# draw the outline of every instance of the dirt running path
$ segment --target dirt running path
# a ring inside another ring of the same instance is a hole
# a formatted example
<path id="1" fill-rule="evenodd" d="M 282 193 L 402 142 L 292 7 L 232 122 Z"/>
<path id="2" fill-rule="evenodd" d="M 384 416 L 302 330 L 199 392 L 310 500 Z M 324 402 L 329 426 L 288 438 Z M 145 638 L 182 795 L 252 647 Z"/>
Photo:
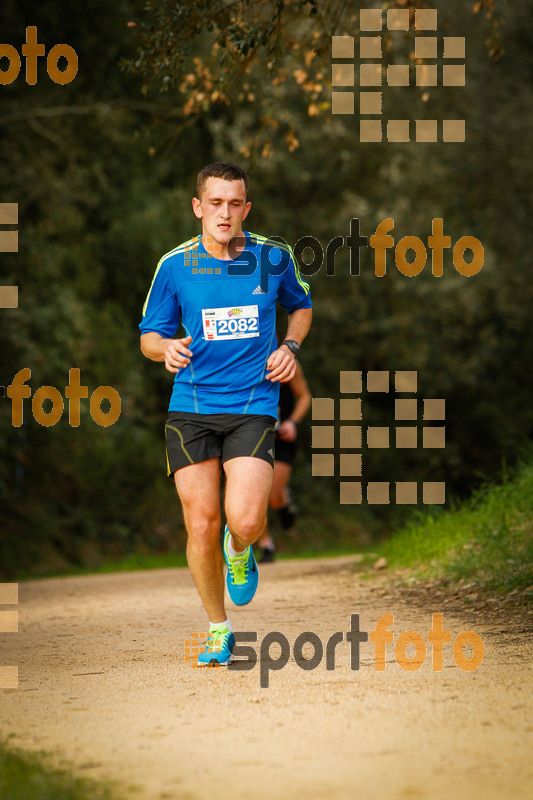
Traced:
<path id="1" fill-rule="evenodd" d="M 179 569 L 27 582 L 20 585 L 20 633 L 0 636 L 1 664 L 19 664 L 19 690 L 0 690 L 0 738 L 15 733 L 13 743 L 23 749 L 52 751 L 75 766 L 79 774 L 116 779 L 133 798 L 202 800 L 213 795 L 221 800 L 290 800 L 304 796 L 308 800 L 478 800 L 529 800 L 533 795 L 533 722 L 528 702 L 531 695 L 531 658 L 524 627 L 505 617 L 488 622 L 470 615 L 454 616 L 441 604 L 409 605 L 384 576 L 364 582 L 353 571 L 354 558 L 283 562 L 262 567 L 258 596 L 248 608 L 230 610 L 234 630 L 257 630 L 259 643 L 268 631 L 281 631 L 292 645 L 299 632 L 314 630 L 324 642 L 336 631 L 349 631 L 351 613 L 360 613 L 361 630 L 371 631 L 382 614 L 393 612 L 395 641 L 403 631 L 416 630 L 426 639 L 433 612 L 442 612 L 453 639 L 464 630 L 472 629 L 484 639 L 485 659 L 477 671 L 466 673 L 455 665 L 451 645 L 445 645 L 443 671 L 432 671 L 430 645 L 424 666 L 413 672 L 404 671 L 395 660 L 394 645 L 387 645 L 386 672 L 374 670 L 374 644 L 361 644 L 361 670 L 351 671 L 349 643 L 338 644 L 336 670 L 326 671 L 324 660 L 314 671 L 302 671 L 292 657 L 285 669 L 271 673 L 269 689 L 259 687 L 259 670 L 231 672 L 226 669 L 193 670 L 183 656 L 183 640 L 206 625 L 187 569 Z"/>

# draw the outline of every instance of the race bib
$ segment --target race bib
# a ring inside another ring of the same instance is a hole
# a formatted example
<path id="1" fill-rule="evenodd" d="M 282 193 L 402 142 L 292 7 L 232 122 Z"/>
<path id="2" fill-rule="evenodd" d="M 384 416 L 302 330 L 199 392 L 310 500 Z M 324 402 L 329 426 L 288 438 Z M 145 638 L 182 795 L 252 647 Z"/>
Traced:
<path id="1" fill-rule="evenodd" d="M 206 309 L 202 309 L 202 317 L 204 336 L 205 340 L 222 340 L 259 337 L 259 314 L 257 305 L 249 305 L 248 306 Z"/>

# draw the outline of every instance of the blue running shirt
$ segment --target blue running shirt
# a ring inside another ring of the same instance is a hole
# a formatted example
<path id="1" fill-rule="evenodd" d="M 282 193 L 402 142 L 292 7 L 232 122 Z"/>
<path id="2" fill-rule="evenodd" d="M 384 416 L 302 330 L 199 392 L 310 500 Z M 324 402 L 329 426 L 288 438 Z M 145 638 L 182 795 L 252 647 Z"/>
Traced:
<path id="1" fill-rule="evenodd" d="M 276 243 L 268 255 L 273 266 L 283 257 L 289 264 L 280 275 L 268 274 L 268 288 L 260 267 L 261 249 L 268 239 L 246 232 L 246 248 L 233 262 L 214 258 L 204 248 L 200 236 L 193 238 L 163 256 L 159 262 L 143 310 L 143 317 L 139 327 L 142 333 L 155 332 L 166 338 L 173 338 L 181 322 L 187 334 L 193 336 L 189 348 L 193 354 L 190 364 L 176 374 L 168 410 L 207 414 L 224 413 L 277 415 L 279 384 L 265 379 L 267 358 L 277 347 L 275 331 L 277 302 L 289 313 L 312 306 L 309 285 L 302 279 L 292 250 L 288 245 Z M 244 261 L 257 265 L 252 275 L 228 274 L 228 266 Z"/>

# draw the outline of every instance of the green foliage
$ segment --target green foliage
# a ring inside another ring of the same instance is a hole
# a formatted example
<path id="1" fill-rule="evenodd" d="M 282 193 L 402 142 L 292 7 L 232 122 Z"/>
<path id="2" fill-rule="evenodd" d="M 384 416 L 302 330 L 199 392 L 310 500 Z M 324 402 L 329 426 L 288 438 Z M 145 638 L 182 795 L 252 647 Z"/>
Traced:
<path id="1" fill-rule="evenodd" d="M 144 77 L 147 82 L 155 82 L 165 91 L 178 85 L 183 77 L 190 51 L 203 46 L 198 37 L 207 36 L 212 45 L 214 57 L 213 64 L 220 68 L 211 72 L 212 85 L 217 93 L 226 90 L 230 82 L 255 60 L 266 60 L 270 69 L 283 58 L 286 51 L 287 26 L 306 16 L 314 17 L 318 25 L 326 23 L 327 3 L 321 3 L 317 0 L 272 0 L 268 2 L 245 0 L 229 3 L 223 0 L 177 3 L 172 0 L 161 2 L 147 2 L 145 8 L 149 18 L 142 18 L 136 31 L 141 43 L 135 57 L 123 62 L 124 66 Z"/>
<path id="2" fill-rule="evenodd" d="M 131 92 L 131 79 L 117 69 L 118 51 L 127 47 L 126 9 L 129 2 L 110 7 L 101 3 L 79 12 L 76 25 L 66 27 L 56 19 L 62 3 L 50 3 L 33 17 L 41 41 L 53 35 L 74 45 L 80 54 L 91 52 L 92 81 L 86 82 L 86 67 L 68 87 L 55 87 L 40 74 L 35 88 L 18 81 L 6 89 L 0 122 L 6 134 L 0 142 L 2 185 L 9 188 L 2 199 L 19 202 L 20 252 L 3 260 L 6 281 L 19 283 L 19 309 L 0 313 L 0 382 L 6 387 L 20 368 L 30 367 L 32 395 L 41 384 L 57 387 L 63 396 L 72 366 L 81 370 L 81 382 L 92 392 L 101 385 L 114 387 L 122 399 L 122 415 L 115 425 L 100 429 L 89 415 L 89 400 L 83 400 L 80 427 L 69 426 L 67 401 L 63 417 L 54 427 L 43 428 L 32 419 L 31 400 L 25 400 L 24 425 L 16 430 L 11 426 L 10 401 L 6 400 L 0 420 L 2 455 L 0 462 L 0 572 L 7 577 L 31 569 L 37 574 L 71 564 L 98 564 L 104 555 L 110 558 L 136 548 L 170 549 L 177 540 L 173 529 L 176 509 L 171 491 L 159 505 L 155 516 L 152 504 L 165 481 L 162 427 L 170 380 L 161 383 L 161 403 L 151 390 L 154 372 L 139 352 L 137 326 L 146 292 L 160 253 L 174 245 L 179 235 L 182 195 L 169 176 L 174 166 L 154 167 L 145 123 L 151 113 Z M 7 40 L 16 43 L 24 36 L 24 10 L 13 7 L 4 32 Z"/>
<path id="3" fill-rule="evenodd" d="M 247 84 L 260 80 L 263 89 L 271 83 L 275 88 L 295 78 L 311 116 L 330 113 L 331 36 L 348 34 L 356 37 L 359 32 L 359 15 L 350 3 L 322 0 L 236 0 L 228 4 L 224 0 L 180 3 L 164 0 L 145 4 L 145 13 L 129 23 L 134 33 L 138 46 L 135 56 L 122 62 L 122 67 L 144 78 L 143 91 L 147 95 L 154 87 L 164 91 L 177 88 L 177 117 L 217 115 L 217 105 L 236 106 L 236 94 L 244 87 L 246 96 L 261 112 L 263 121 L 274 122 L 280 109 L 269 109 L 261 94 L 247 91 Z M 428 3 L 423 0 L 387 0 L 382 4 L 384 13 L 393 8 L 408 9 L 413 23 L 416 9 L 437 6 L 442 17 L 449 14 L 444 27 L 450 26 L 450 21 L 470 17 L 487 21 L 488 34 L 484 41 L 485 53 L 496 60 L 501 56 L 500 29 L 506 0 L 481 0 L 467 9 L 457 1 L 449 11 L 449 2 Z M 385 34 L 385 59 L 389 63 L 415 61 L 414 50 L 408 36 Z M 428 93 L 416 91 L 421 97 Z"/>
<path id="4" fill-rule="evenodd" d="M 500 594 L 515 591 L 524 593 L 527 601 L 533 604 L 533 461 L 530 457 L 510 479 L 505 473 L 500 484 L 486 484 L 469 499 L 452 510 L 415 516 L 412 522 L 394 534 L 380 549 L 380 554 L 386 557 L 392 567 L 406 566 L 415 568 L 421 577 L 438 576 L 449 583 L 468 582 L 469 587 L 493 594 Z"/>
<path id="5" fill-rule="evenodd" d="M 0 744 L 0 795 L 3 800 L 68 800 L 110 800 L 114 797 L 119 797 L 109 787 L 87 780 L 73 777 L 63 770 L 53 769 L 42 764 L 38 758 L 7 749 Z"/>

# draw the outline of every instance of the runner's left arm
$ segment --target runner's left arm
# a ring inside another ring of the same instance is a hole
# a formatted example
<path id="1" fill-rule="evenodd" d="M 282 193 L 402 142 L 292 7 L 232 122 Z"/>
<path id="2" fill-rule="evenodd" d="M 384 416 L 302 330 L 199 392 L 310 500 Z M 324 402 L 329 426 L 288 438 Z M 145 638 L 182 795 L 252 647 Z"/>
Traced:
<path id="1" fill-rule="evenodd" d="M 265 375 L 266 379 L 274 381 L 287 382 L 292 380 L 296 372 L 296 357 L 288 347 L 283 344 L 270 355 L 267 361 L 267 369 L 271 371 Z M 310 328 L 312 316 L 312 308 L 306 308 L 304 309 L 298 309 L 289 315 L 289 324 L 286 339 L 291 339 L 296 341 L 301 344 Z"/>
<path id="2" fill-rule="evenodd" d="M 291 257 L 278 290 L 278 301 L 282 307 L 286 309 L 289 315 L 287 333 L 285 339 L 294 340 L 301 345 L 307 334 L 311 325 L 312 313 L 310 293 L 310 287 L 301 277 L 292 249 L 289 248 Z M 267 361 L 267 369 L 271 371 L 266 374 L 266 379 L 274 381 L 287 382 L 293 379 L 296 371 L 295 356 L 286 345 L 282 345 L 270 355 Z"/>
<path id="3" fill-rule="evenodd" d="M 173 338 L 180 323 L 181 313 L 178 289 L 173 280 L 170 265 L 170 260 L 163 256 L 158 265 L 143 308 L 143 317 L 139 327 L 141 331 L 140 344 L 142 353 L 151 360 L 164 363 L 167 370 L 174 374 L 187 367 L 193 355 L 193 351 L 189 349 L 192 339 L 191 335 L 178 339 Z"/>
<path id="4" fill-rule="evenodd" d="M 294 398 L 294 407 L 289 417 L 283 420 L 278 428 L 277 435 L 280 439 L 290 442 L 294 442 L 297 437 L 297 428 L 299 424 L 304 418 L 310 409 L 312 398 L 301 364 L 296 359 L 296 370 L 294 378 L 290 382 L 290 389 Z"/>

